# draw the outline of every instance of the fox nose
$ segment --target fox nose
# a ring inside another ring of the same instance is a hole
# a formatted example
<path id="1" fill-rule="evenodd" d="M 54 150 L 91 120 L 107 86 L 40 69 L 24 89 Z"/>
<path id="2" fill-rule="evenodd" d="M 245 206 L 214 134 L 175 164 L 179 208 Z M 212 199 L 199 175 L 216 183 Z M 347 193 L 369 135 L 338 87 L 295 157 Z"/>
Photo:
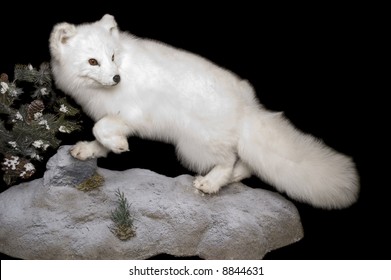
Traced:
<path id="1" fill-rule="evenodd" d="M 116 83 L 119 83 L 121 79 L 120 76 L 121 75 L 116 75 L 113 77 L 113 81 Z"/>

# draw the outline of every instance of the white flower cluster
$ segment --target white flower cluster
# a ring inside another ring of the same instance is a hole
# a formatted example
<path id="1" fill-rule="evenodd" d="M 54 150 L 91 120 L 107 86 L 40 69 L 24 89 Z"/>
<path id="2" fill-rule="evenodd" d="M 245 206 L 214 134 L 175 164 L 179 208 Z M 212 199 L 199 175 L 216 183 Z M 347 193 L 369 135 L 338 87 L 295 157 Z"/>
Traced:
<path id="1" fill-rule="evenodd" d="M 48 95 L 50 93 L 48 92 L 46 87 L 44 87 L 40 89 L 40 92 L 42 96 Z"/>
<path id="2" fill-rule="evenodd" d="M 17 145 L 18 144 L 14 141 L 9 141 L 8 143 L 12 148 L 16 149 Z"/>
<path id="3" fill-rule="evenodd" d="M 43 119 L 37 124 L 44 126 L 46 126 L 44 127 L 48 130 L 50 130 L 50 128 L 48 124 L 48 121 L 44 119 Z M 41 112 L 40 114 L 42 115 Z M 35 114 L 34 117 L 35 119 Z M 37 112 L 36 114 L 38 114 Z"/>
<path id="4" fill-rule="evenodd" d="M 11 156 L 11 158 L 10 159 L 6 158 L 4 160 L 3 165 L 9 168 L 11 168 L 11 170 L 16 170 L 17 165 L 20 163 L 19 158 L 18 156 Z"/>
<path id="5" fill-rule="evenodd" d="M 68 113 L 69 109 L 63 104 L 61 104 L 59 111 L 63 113 Z"/>
<path id="6" fill-rule="evenodd" d="M 33 173 L 35 172 L 35 168 L 33 164 L 31 163 L 27 163 L 24 166 L 23 165 L 24 169 L 19 176 L 22 177 L 23 177 L 28 174 L 30 173 Z M 30 178 L 31 174 L 29 176 Z"/>
<path id="7" fill-rule="evenodd" d="M 34 152 L 30 154 L 29 157 L 33 159 L 37 159 L 36 160 L 40 161 L 44 158 L 38 154 Z"/>
<path id="8" fill-rule="evenodd" d="M 24 91 L 21 89 L 16 88 L 14 84 L 9 84 L 5 82 L 0 82 L 0 93 L 3 94 L 8 93 L 12 97 L 16 97 Z"/>
<path id="9" fill-rule="evenodd" d="M 13 172 L 19 172 L 21 173 L 17 175 L 24 179 L 26 179 L 32 176 L 35 172 L 35 166 L 31 163 L 26 160 L 22 159 L 21 159 L 17 156 L 12 156 L 8 158 L 5 158 L 2 164 L 6 169 L 13 170 Z"/>
<path id="10" fill-rule="evenodd" d="M 1 86 L 0 93 L 3 94 L 4 94 L 8 91 L 9 87 L 7 83 L 5 82 L 1 82 L 0 85 Z"/>
<path id="11" fill-rule="evenodd" d="M 38 112 L 33 115 L 35 121 L 39 121 L 38 124 L 44 126 L 48 130 L 50 130 L 50 126 L 48 125 L 48 121 L 44 119 L 43 120 L 43 116 L 42 112 Z"/>
<path id="12" fill-rule="evenodd" d="M 38 112 L 34 114 L 34 120 L 36 120 L 40 119 L 43 115 L 41 112 Z"/>
<path id="13" fill-rule="evenodd" d="M 65 126 L 60 126 L 59 129 L 60 132 L 65 133 L 71 133 L 71 131 Z"/>
<path id="14" fill-rule="evenodd" d="M 37 140 L 32 143 L 32 144 L 35 148 L 40 149 L 46 150 L 49 146 L 50 145 L 46 143 L 46 144 L 42 141 L 44 140 Z"/>
<path id="15" fill-rule="evenodd" d="M 21 93 L 24 92 L 20 89 L 18 89 L 13 86 L 10 90 L 9 93 L 11 96 L 15 98 L 16 97 Z"/>
<path id="16" fill-rule="evenodd" d="M 19 111 L 15 114 L 15 119 L 13 120 L 16 120 L 23 121 L 23 117 Z"/>

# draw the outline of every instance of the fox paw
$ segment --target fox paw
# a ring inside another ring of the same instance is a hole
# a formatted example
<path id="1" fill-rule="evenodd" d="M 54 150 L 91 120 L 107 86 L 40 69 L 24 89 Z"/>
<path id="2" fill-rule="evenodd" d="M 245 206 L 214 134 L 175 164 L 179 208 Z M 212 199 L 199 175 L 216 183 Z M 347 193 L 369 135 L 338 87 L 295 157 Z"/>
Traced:
<path id="1" fill-rule="evenodd" d="M 211 194 L 216 193 L 219 191 L 220 187 L 211 183 L 209 180 L 202 176 L 197 176 L 193 182 L 193 186 L 204 193 Z"/>
<path id="2" fill-rule="evenodd" d="M 113 136 L 109 138 L 97 138 L 100 143 L 108 149 L 117 154 L 124 152 L 129 151 L 129 148 L 127 138 L 120 136 Z"/>
<path id="3" fill-rule="evenodd" d="M 114 138 L 113 140 L 108 147 L 110 150 L 117 154 L 124 152 L 129 151 L 129 148 L 127 139 L 124 137 L 112 137 Z"/>
<path id="4" fill-rule="evenodd" d="M 91 158 L 94 158 L 95 156 L 94 150 L 91 147 L 90 143 L 85 141 L 81 141 L 83 142 L 79 142 L 70 149 L 70 154 L 75 158 L 84 161 Z"/>

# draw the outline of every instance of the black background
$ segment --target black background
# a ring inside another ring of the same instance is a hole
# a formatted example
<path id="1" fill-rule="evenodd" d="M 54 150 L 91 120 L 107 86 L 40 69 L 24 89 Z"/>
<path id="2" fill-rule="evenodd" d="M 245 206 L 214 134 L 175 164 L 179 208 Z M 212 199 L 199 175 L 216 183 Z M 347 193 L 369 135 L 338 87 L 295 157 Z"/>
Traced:
<path id="1" fill-rule="evenodd" d="M 137 36 L 151 38 L 201 55 L 249 80 L 254 86 L 261 102 L 269 109 L 283 111 L 295 126 L 322 139 L 328 145 L 341 152 L 353 157 L 360 173 L 362 189 L 358 203 L 347 209 L 326 211 L 295 202 L 301 216 L 304 229 L 304 237 L 301 241 L 267 254 L 265 259 L 390 259 L 386 225 L 388 219 L 385 211 L 386 205 L 380 203 L 384 195 L 385 184 L 378 184 L 369 170 L 376 163 L 368 161 L 369 143 L 363 139 L 374 130 L 366 115 L 375 97 L 367 92 L 368 82 L 366 75 L 368 28 L 365 8 L 358 10 L 353 6 L 287 6 L 280 4 L 273 7 L 226 4 L 215 9 L 209 5 L 187 2 L 174 6 L 160 6 L 150 3 L 142 7 L 133 3 L 122 4 L 111 1 L 103 6 L 96 4 L 86 4 L 84 8 L 53 0 L 51 5 L 13 6 L 2 3 L 0 21 L 1 40 L 0 71 L 12 74 L 14 65 L 30 63 L 37 67 L 44 61 L 49 61 L 48 40 L 52 25 L 64 21 L 75 23 L 96 21 L 106 13 L 114 15 L 121 29 L 126 30 Z M 99 159 L 99 166 L 119 170 L 136 167 L 149 169 L 168 176 L 175 176 L 189 172 L 177 162 L 173 146 L 132 137 L 129 139 L 131 152 L 121 155 L 111 155 L 106 159 Z M 92 122 L 85 119 L 85 132 L 73 135 L 66 143 L 71 144 L 83 139 L 90 139 Z M 268 188 L 257 177 L 245 181 L 249 186 Z M 160 255 L 155 258 L 172 257 Z"/>

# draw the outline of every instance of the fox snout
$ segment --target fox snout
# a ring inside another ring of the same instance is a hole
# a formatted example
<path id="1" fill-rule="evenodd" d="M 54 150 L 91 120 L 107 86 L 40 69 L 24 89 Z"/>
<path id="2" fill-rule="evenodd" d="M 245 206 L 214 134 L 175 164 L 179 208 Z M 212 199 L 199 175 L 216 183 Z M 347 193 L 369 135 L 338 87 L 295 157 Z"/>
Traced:
<path id="1" fill-rule="evenodd" d="M 120 75 L 116 74 L 118 75 L 116 75 L 113 77 L 113 81 L 117 84 L 119 83 L 121 79 Z"/>

